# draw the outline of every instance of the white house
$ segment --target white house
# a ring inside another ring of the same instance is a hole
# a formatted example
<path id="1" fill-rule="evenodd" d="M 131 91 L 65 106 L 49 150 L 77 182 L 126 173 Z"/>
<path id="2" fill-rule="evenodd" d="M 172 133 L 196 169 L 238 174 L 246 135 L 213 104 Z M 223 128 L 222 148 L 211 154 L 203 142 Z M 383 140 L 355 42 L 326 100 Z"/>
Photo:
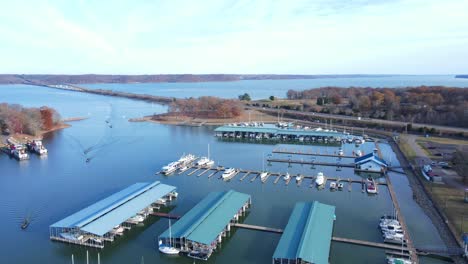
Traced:
<path id="1" fill-rule="evenodd" d="M 360 157 L 359 157 L 355 159 L 355 168 L 358 169 L 371 172 L 384 172 L 388 166 L 387 162 L 384 160 L 380 158 L 373 152 Z"/>

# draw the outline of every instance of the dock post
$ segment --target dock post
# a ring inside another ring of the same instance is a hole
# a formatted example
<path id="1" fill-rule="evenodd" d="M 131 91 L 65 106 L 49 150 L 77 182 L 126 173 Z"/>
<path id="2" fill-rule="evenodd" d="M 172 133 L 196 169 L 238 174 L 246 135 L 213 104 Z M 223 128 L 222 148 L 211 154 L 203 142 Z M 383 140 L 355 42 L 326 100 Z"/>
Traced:
<path id="1" fill-rule="evenodd" d="M 98 264 L 100 264 L 100 253 L 98 251 Z"/>
<path id="2" fill-rule="evenodd" d="M 89 264 L 89 253 L 87 249 L 86 254 L 86 263 Z"/>
<path id="3" fill-rule="evenodd" d="M 72 253 L 71 258 L 72 264 L 74 264 L 74 255 Z"/>

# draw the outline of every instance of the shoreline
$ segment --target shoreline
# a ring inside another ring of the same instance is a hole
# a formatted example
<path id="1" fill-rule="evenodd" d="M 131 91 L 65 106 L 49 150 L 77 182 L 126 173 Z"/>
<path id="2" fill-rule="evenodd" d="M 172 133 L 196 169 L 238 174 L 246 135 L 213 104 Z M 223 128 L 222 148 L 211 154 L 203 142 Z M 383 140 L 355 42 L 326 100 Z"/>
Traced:
<path id="1" fill-rule="evenodd" d="M 277 118 L 271 115 L 266 114 L 255 110 L 251 110 L 250 113 L 246 111 L 238 117 L 230 118 L 207 118 L 180 116 L 170 115 L 164 114 L 147 116 L 136 118 L 131 118 L 127 121 L 132 122 L 149 122 L 170 125 L 200 126 L 204 126 L 205 125 L 209 126 L 224 125 L 230 123 L 234 123 L 247 122 L 250 120 L 254 122 L 264 122 L 266 123 L 277 122 Z"/>
<path id="2" fill-rule="evenodd" d="M 11 134 L 7 136 L 0 136 L 5 138 L 10 138 L 10 137 L 19 142 L 24 143 L 29 140 L 43 140 L 44 136 L 49 133 L 68 128 L 72 126 L 72 125 L 66 123 L 69 122 L 75 122 L 84 120 L 88 118 L 89 117 L 70 117 L 72 118 L 68 118 L 62 119 L 60 124 L 54 125 L 51 129 L 47 130 L 41 130 L 37 135 L 33 135 L 18 133 Z"/>

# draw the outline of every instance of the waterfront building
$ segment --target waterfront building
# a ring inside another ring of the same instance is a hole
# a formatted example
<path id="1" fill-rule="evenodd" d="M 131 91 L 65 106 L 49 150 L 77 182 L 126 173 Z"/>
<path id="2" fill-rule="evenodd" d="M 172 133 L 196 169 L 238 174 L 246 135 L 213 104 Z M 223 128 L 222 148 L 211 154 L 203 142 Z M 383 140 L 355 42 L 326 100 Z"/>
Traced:
<path id="1" fill-rule="evenodd" d="M 277 246 L 273 256 L 273 264 L 328 264 L 329 260 L 330 248 L 335 217 L 335 206 L 327 205 L 316 201 L 312 202 L 301 202 L 296 204 L 290 217 L 286 227 Z"/>
<path id="2" fill-rule="evenodd" d="M 158 240 L 160 244 L 170 244 L 174 247 L 188 254 L 189 257 L 207 260 L 230 230 L 232 224 L 238 222 L 240 217 L 243 216 L 246 211 L 250 206 L 251 202 L 251 196 L 231 190 L 222 192 L 213 192 L 209 194 L 175 223 L 167 230 L 159 236 Z"/>
<path id="3" fill-rule="evenodd" d="M 93 204 L 55 223 L 50 226 L 50 240 L 99 248 L 104 248 L 104 241 L 114 241 L 115 236 L 121 234 L 123 229 L 130 229 L 133 224 L 137 224 L 143 222 L 145 218 L 151 214 L 155 208 L 160 208 L 165 202 L 177 196 L 175 192 L 176 187 L 160 183 L 160 181 L 149 183 L 136 183 Z"/>

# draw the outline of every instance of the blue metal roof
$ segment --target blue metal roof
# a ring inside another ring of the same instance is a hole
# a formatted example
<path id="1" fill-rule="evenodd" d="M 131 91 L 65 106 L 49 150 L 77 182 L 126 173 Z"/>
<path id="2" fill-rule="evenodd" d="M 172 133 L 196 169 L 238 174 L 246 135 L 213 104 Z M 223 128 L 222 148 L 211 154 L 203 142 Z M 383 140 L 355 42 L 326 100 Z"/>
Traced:
<path id="1" fill-rule="evenodd" d="M 343 137 L 346 135 L 343 133 L 333 131 L 329 131 L 309 129 L 308 130 L 302 129 L 284 128 L 280 128 L 270 124 L 266 124 L 263 126 L 257 126 L 253 127 L 247 126 L 228 126 L 230 125 L 221 126 L 215 129 L 215 132 L 224 132 L 230 133 L 235 132 L 258 133 L 265 133 L 277 135 L 285 135 L 308 136 L 326 136 Z"/>
<path id="2" fill-rule="evenodd" d="M 387 162 L 384 160 L 380 158 L 373 152 L 367 154 L 357 158 L 355 158 L 355 163 L 358 164 L 367 162 L 367 160 L 374 160 L 381 164 L 385 166 L 388 166 Z"/>
<path id="3" fill-rule="evenodd" d="M 328 264 L 332 233 L 333 233 L 333 224 L 335 217 L 335 207 L 319 203 L 316 201 L 312 203 L 301 202 L 296 204 L 285 229 L 278 244 L 273 256 L 274 259 L 300 259 L 309 263 L 322 264 Z"/>
<path id="4" fill-rule="evenodd" d="M 215 241 L 217 237 L 229 223 L 230 221 L 243 205 L 250 199 L 250 195 L 237 192 L 232 190 L 225 192 L 213 192 L 208 195 L 174 224 L 172 226 L 172 237 L 180 238 L 184 237 L 192 241 L 208 245 Z M 162 235 L 161 233 L 160 238 L 169 238 L 169 230 L 167 230 Z"/>
<path id="5" fill-rule="evenodd" d="M 83 231 L 102 236 L 111 230 L 115 226 L 120 224 L 135 215 L 155 201 L 176 189 L 176 187 L 160 183 L 159 181 L 151 183 L 136 183 L 116 193 L 69 216 L 64 219 L 57 222 L 49 227 L 74 228 L 79 228 Z"/>

